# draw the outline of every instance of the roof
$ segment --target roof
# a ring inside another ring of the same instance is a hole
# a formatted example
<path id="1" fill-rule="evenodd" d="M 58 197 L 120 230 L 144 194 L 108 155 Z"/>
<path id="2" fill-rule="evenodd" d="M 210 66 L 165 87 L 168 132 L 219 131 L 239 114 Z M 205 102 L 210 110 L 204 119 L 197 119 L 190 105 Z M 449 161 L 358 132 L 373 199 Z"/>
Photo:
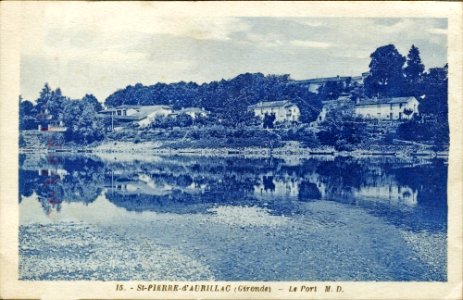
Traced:
<path id="1" fill-rule="evenodd" d="M 383 105 L 393 104 L 408 103 L 409 101 L 416 100 L 416 98 L 414 97 L 396 97 L 392 98 L 388 98 L 372 99 L 362 101 L 356 104 L 356 106 L 373 105 L 378 105 L 385 104 Z"/>
<path id="2" fill-rule="evenodd" d="M 137 105 L 123 105 L 113 108 L 109 108 L 98 112 L 98 113 L 103 114 L 111 113 L 112 112 L 116 112 L 117 110 L 126 109 L 133 109 L 137 110 L 137 112 L 129 116 L 121 116 L 115 115 L 113 116 L 119 120 L 134 121 L 140 120 L 146 117 L 150 114 L 159 110 L 165 109 L 167 110 L 171 110 L 173 109 L 169 106 L 165 105 L 149 105 L 145 106 Z"/>
<path id="3" fill-rule="evenodd" d="M 172 107 L 167 105 L 145 105 L 147 106 L 139 105 L 120 105 L 122 106 L 112 107 L 108 108 L 99 112 L 99 113 L 103 113 L 114 112 L 118 110 L 125 109 L 133 109 L 137 110 L 141 112 L 146 112 L 153 111 L 161 109 L 172 109 Z"/>
<path id="4" fill-rule="evenodd" d="M 318 78 L 303 80 L 297 80 L 293 81 L 296 83 L 309 84 L 319 84 L 327 82 L 333 82 L 346 81 L 352 78 L 353 77 L 347 76 L 335 76 L 337 77 Z"/>
<path id="5" fill-rule="evenodd" d="M 284 107 L 290 105 L 294 105 L 289 100 L 286 100 L 282 101 L 274 101 L 264 102 L 260 102 L 254 105 L 250 105 L 249 108 L 277 108 Z"/>

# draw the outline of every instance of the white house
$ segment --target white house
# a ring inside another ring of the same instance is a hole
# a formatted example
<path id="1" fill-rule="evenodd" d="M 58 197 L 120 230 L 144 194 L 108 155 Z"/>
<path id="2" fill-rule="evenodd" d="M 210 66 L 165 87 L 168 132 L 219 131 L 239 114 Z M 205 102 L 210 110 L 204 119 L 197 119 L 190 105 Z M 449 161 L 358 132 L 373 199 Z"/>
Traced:
<path id="1" fill-rule="evenodd" d="M 170 115 L 173 111 L 173 110 L 170 106 L 160 105 L 154 105 L 156 106 L 151 106 L 145 107 L 139 111 L 139 115 L 142 115 L 142 118 L 137 122 L 140 127 L 146 127 L 150 125 L 157 117 L 166 117 Z"/>
<path id="2" fill-rule="evenodd" d="M 354 116 L 366 119 L 391 120 L 411 120 L 414 116 L 419 114 L 419 101 L 414 97 L 398 97 L 396 98 L 387 98 L 364 100 L 356 103 L 354 111 Z"/>
<path id="3" fill-rule="evenodd" d="M 135 122 L 142 127 L 148 126 L 156 117 L 161 116 L 167 116 L 173 112 L 172 106 L 162 105 L 149 105 L 145 106 L 137 105 L 123 105 L 114 108 L 110 108 L 99 112 L 100 115 L 112 117 L 113 120 L 119 122 Z"/>
<path id="4" fill-rule="evenodd" d="M 249 106 L 248 109 L 252 111 L 259 118 L 263 119 L 266 114 L 270 115 L 275 113 L 275 122 L 295 122 L 299 121 L 300 117 L 300 111 L 298 106 L 292 103 L 288 100 L 283 101 L 261 102 L 254 105 Z"/>
<path id="5" fill-rule="evenodd" d="M 181 110 L 175 111 L 175 115 L 185 114 L 189 115 L 192 119 L 195 119 L 199 117 L 206 117 L 209 113 L 208 111 L 202 108 L 192 107 L 188 107 L 190 108 L 182 108 Z"/>

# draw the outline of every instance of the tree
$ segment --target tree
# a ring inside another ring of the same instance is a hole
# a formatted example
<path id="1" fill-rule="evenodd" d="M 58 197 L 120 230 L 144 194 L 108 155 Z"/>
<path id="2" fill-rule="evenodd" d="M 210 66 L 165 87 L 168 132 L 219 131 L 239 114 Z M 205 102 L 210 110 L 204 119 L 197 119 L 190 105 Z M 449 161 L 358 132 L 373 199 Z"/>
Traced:
<path id="1" fill-rule="evenodd" d="M 22 130 L 26 130 L 37 129 L 36 110 L 33 103 L 27 100 L 23 100 L 21 96 L 19 98 L 19 129 Z"/>
<path id="2" fill-rule="evenodd" d="M 86 102 L 94 106 L 94 110 L 97 112 L 103 110 L 102 104 L 100 103 L 94 95 L 90 94 L 86 94 L 82 99 L 82 101 Z"/>
<path id="3" fill-rule="evenodd" d="M 40 93 L 39 97 L 36 101 L 37 103 L 36 107 L 37 115 L 37 121 L 45 126 L 50 122 L 58 122 L 63 120 L 63 112 L 65 104 L 68 99 L 62 95 L 61 89 L 57 88 L 54 92 L 46 82 Z"/>
<path id="4" fill-rule="evenodd" d="M 319 87 L 318 93 L 319 97 L 322 101 L 327 100 L 333 100 L 338 98 L 343 91 L 344 90 L 343 83 L 344 82 L 336 81 L 329 81 Z"/>
<path id="5" fill-rule="evenodd" d="M 64 122 L 67 129 L 65 135 L 66 140 L 75 142 L 79 144 L 87 144 L 104 139 L 104 124 L 101 118 L 99 118 L 94 106 L 94 105 L 87 101 L 79 100 L 73 100 L 66 103 L 64 110 Z"/>
<path id="6" fill-rule="evenodd" d="M 264 116 L 263 121 L 263 128 L 274 128 L 274 122 L 276 118 L 275 113 L 271 113 L 271 114 L 266 113 Z"/>
<path id="7" fill-rule="evenodd" d="M 369 65 L 370 71 L 370 75 L 365 80 L 365 92 L 367 96 L 371 97 L 375 96 L 380 97 L 406 96 L 406 91 L 404 88 L 404 81 L 403 66 L 405 62 L 405 58 L 398 51 L 394 45 L 391 44 L 377 48 L 370 56 L 371 60 Z"/>
<path id="8" fill-rule="evenodd" d="M 425 98 L 421 100 L 419 109 L 421 113 L 434 115 L 435 116 L 439 116 L 441 118 L 446 118 L 448 111 L 448 66 L 446 65 L 442 68 L 432 68 L 424 75 L 422 87 L 422 92 Z"/>
<path id="9" fill-rule="evenodd" d="M 175 123 L 180 127 L 187 127 L 192 125 L 193 123 L 193 119 L 190 115 L 183 113 L 179 115 L 178 115 Z"/>
<path id="10" fill-rule="evenodd" d="M 324 122 L 323 127 L 324 129 L 318 132 L 317 136 L 321 144 L 325 145 L 334 146 L 336 150 L 343 151 L 351 151 L 354 149 L 354 145 L 361 143 L 362 139 L 365 135 L 366 127 L 364 123 L 360 123 L 356 122 L 352 119 L 344 117 L 339 113 L 333 113 L 328 116 Z"/>
<path id="11" fill-rule="evenodd" d="M 419 89 L 421 82 L 423 78 L 423 73 L 425 68 L 421 61 L 419 49 L 413 45 L 412 45 L 407 56 L 406 66 L 404 69 L 404 73 L 408 91 L 409 91 L 409 95 L 412 95 L 416 97 L 421 96 L 419 93 Z"/>

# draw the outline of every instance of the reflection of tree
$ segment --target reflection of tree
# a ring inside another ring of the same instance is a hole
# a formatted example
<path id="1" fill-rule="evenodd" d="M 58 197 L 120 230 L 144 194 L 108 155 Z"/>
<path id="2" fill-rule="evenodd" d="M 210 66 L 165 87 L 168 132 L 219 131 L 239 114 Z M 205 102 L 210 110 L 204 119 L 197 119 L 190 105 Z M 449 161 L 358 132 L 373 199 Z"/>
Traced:
<path id="1" fill-rule="evenodd" d="M 393 190 L 402 187 L 412 188 L 402 190 L 404 198 L 412 191 L 418 191 L 418 207 L 408 207 L 414 211 L 402 212 L 391 208 L 386 195 L 383 203 L 382 194 L 377 194 L 372 213 L 401 224 L 421 224 L 431 221 L 440 226 L 446 223 L 446 194 L 447 166 L 441 163 L 411 167 L 398 167 L 397 161 L 371 158 L 367 160 L 339 157 L 331 161 L 324 161 L 317 159 L 302 160 L 300 164 L 287 164 L 285 160 L 276 158 L 252 159 L 243 158 L 165 157 L 154 162 L 139 161 L 119 162 L 109 162 L 86 156 L 62 156 L 58 159 L 29 159 L 21 158 L 20 162 L 23 169 L 19 169 L 19 187 L 20 199 L 36 193 L 44 211 L 48 213 L 53 209 L 60 210 L 61 201 L 75 201 L 89 203 L 95 200 L 104 187 L 111 187 L 105 195 L 113 203 L 130 211 L 139 211 L 150 210 L 163 212 L 182 213 L 206 212 L 210 208 L 216 205 L 234 205 L 257 206 L 268 209 L 271 214 L 291 214 L 299 212 L 305 205 L 300 202 L 323 198 L 344 203 L 355 203 L 364 207 L 370 205 L 357 196 L 359 191 L 383 189 L 389 185 Z M 261 196 L 256 190 L 264 190 L 265 197 Z"/>
<path id="2" fill-rule="evenodd" d="M 369 176 L 372 176 L 368 172 L 367 166 L 356 161 L 351 158 L 341 157 L 337 157 L 334 161 L 321 162 L 317 168 L 317 173 L 322 176 L 326 178 L 330 185 L 335 186 L 339 186 L 344 189 L 348 189 L 359 188 L 365 183 Z"/>
<path id="3" fill-rule="evenodd" d="M 434 163 L 420 166 L 399 168 L 391 170 L 400 185 L 405 185 L 409 186 L 414 190 L 418 190 L 418 202 L 422 205 L 433 207 L 443 207 L 447 206 L 447 166 L 436 161 Z"/>
<path id="4" fill-rule="evenodd" d="M 298 198 L 301 201 L 306 201 L 319 199 L 321 198 L 321 194 L 316 184 L 313 183 L 306 180 L 305 180 L 301 182 L 300 187 Z"/>
<path id="5" fill-rule="evenodd" d="M 58 157 L 47 157 L 46 161 L 34 159 L 37 161 L 36 170 L 19 170 L 19 186 L 20 200 L 24 197 L 29 197 L 35 192 L 45 212 L 49 214 L 54 207 L 59 212 L 62 201 L 69 202 L 73 201 L 80 202 L 89 203 L 93 202 L 100 193 L 104 177 L 104 166 L 102 162 L 96 161 L 88 157 L 68 157 L 60 156 Z M 58 170 L 62 170 L 61 174 L 57 174 Z M 20 160 L 24 163 L 25 157 Z"/>

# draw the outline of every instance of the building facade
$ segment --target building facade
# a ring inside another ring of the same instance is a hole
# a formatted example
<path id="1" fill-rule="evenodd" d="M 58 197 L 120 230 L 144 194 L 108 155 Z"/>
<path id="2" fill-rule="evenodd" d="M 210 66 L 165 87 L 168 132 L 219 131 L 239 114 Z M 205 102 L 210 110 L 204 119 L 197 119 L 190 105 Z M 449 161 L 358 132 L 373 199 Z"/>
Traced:
<path id="1" fill-rule="evenodd" d="M 419 114 L 419 101 L 414 97 L 399 97 L 395 98 L 369 99 L 371 100 L 358 101 L 355 106 L 354 112 L 354 116 L 366 119 L 388 120 L 393 121 L 409 120 Z"/>
<path id="2" fill-rule="evenodd" d="M 292 103 L 288 100 L 283 101 L 261 102 L 254 105 L 249 106 L 248 109 L 252 111 L 258 117 L 262 119 L 267 115 L 275 114 L 275 122 L 283 123 L 288 122 L 298 122 L 300 118 L 300 111 L 298 106 Z"/>

